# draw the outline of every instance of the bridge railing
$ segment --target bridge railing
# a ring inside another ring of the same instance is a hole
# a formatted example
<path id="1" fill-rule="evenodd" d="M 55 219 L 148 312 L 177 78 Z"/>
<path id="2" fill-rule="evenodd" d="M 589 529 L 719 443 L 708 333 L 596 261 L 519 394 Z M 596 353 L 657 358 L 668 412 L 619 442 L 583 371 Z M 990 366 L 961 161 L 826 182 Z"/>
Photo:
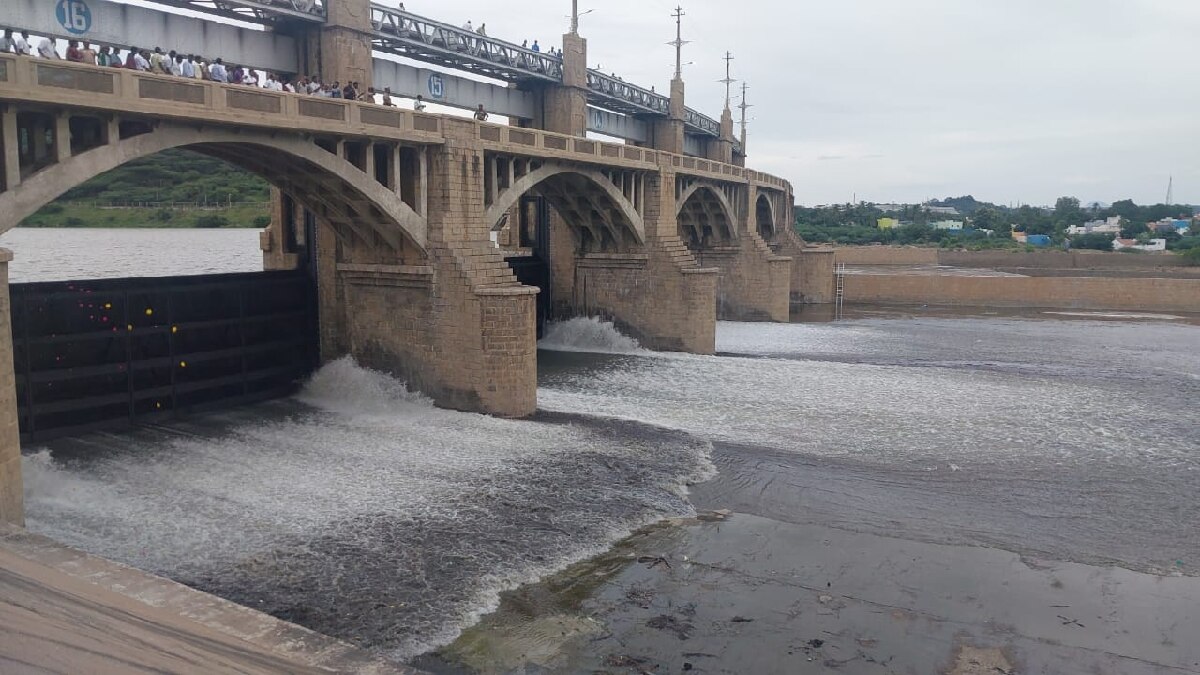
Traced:
<path id="1" fill-rule="evenodd" d="M 374 47 L 378 50 L 424 61 L 448 65 L 509 81 L 532 79 L 550 81 L 562 81 L 562 63 L 560 58 L 526 48 L 394 8 L 371 4 L 371 19 L 375 34 Z"/>
<path id="2" fill-rule="evenodd" d="M 787 181 L 772 175 L 717 161 L 665 152 L 626 144 L 612 143 L 533 129 L 477 122 L 478 137 L 485 145 L 501 151 L 538 157 L 554 156 L 566 159 L 635 168 L 651 168 L 668 164 L 680 173 L 706 177 L 711 179 L 741 182 L 752 180 L 761 187 L 790 191 L 791 187 Z"/>
<path id="3" fill-rule="evenodd" d="M 0 99 L 20 100 L 62 105 L 67 104 L 127 112 L 131 114 L 205 120 L 259 127 L 269 127 L 317 133 L 358 134 L 388 138 L 423 140 L 442 142 L 442 116 L 368 103 L 273 91 L 255 87 L 181 78 L 127 70 L 10 55 L 0 57 Z"/>
<path id="4" fill-rule="evenodd" d="M 444 139 L 443 121 L 454 117 L 421 113 L 392 106 L 272 91 L 243 85 L 235 85 L 15 55 L 0 56 L 0 99 L 105 109 L 137 115 L 209 121 L 216 123 L 344 135 L 353 135 L 439 143 Z M 608 163 L 668 163 L 681 172 L 731 179 L 750 179 L 763 186 L 790 191 L 790 184 L 777 177 L 729 164 L 616 143 L 609 143 L 532 129 L 477 123 L 479 138 L 486 143 L 504 143 L 513 151 L 534 154 L 560 154 L 581 158 L 586 155 Z"/>

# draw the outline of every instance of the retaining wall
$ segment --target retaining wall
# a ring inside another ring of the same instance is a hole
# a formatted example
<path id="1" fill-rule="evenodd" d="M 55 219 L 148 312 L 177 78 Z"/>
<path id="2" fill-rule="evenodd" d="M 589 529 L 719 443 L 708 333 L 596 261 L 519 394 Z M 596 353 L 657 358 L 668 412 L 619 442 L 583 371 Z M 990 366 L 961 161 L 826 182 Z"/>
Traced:
<path id="1" fill-rule="evenodd" d="M 1032 307 L 1074 309 L 1186 312 L 1200 312 L 1200 279 L 1069 277 L 975 277 L 928 275 L 846 275 L 844 289 L 846 302 L 868 304 L 919 304 L 965 306 Z"/>

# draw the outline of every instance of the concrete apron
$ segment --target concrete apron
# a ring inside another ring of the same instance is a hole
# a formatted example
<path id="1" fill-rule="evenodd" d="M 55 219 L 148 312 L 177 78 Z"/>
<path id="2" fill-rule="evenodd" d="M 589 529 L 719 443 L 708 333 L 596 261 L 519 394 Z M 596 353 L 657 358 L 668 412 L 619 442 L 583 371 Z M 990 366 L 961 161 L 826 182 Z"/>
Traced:
<path id="1" fill-rule="evenodd" d="M 543 671 L 557 672 L 858 673 L 945 673 L 956 675 L 1039 673 L 1161 674 L 1200 671 L 1195 609 L 1200 603 L 1200 578 L 1160 576 L 1072 563 L 1027 560 L 1004 550 L 931 544 L 737 514 L 715 513 L 646 529 L 621 542 L 612 552 L 504 596 L 501 607 L 440 654 L 440 658 L 478 672 Z"/>
<path id="2" fill-rule="evenodd" d="M 77 673 L 188 672 L 257 674 L 350 672 L 370 674 L 397 673 L 411 674 L 420 672 L 391 663 L 355 646 L 148 573 L 81 552 L 16 527 L 0 524 L 0 627 L 0 672 L 68 672 Z"/>

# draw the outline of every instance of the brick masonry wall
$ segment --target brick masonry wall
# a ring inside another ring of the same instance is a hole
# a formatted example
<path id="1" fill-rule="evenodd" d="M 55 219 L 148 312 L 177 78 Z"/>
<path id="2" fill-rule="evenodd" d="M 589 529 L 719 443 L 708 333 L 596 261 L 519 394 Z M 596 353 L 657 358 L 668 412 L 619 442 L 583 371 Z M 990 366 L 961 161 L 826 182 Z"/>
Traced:
<path id="1" fill-rule="evenodd" d="M 1184 266 L 1186 261 L 1174 254 L 1137 254 L 1073 251 L 1039 251 L 1035 252 L 1013 251 L 938 251 L 938 264 L 965 267 L 1006 267 L 1096 269 L 1147 269 Z"/>
<path id="2" fill-rule="evenodd" d="M 1105 310 L 1139 311 L 1200 312 L 1200 280 L 1190 279 L 1075 277 L 973 277 L 927 275 L 847 275 L 845 279 L 845 300 L 849 303 L 882 304 L 917 304 Z"/>
<path id="3" fill-rule="evenodd" d="M 614 322 L 618 328 L 649 349 L 710 354 L 715 350 L 716 292 L 716 270 L 702 270 L 676 233 L 676 223 L 673 216 L 666 225 L 657 221 L 660 213 L 674 214 L 672 191 L 669 205 L 659 206 L 656 200 L 664 198 L 659 186 L 666 178 L 661 174 L 648 183 L 648 207 L 645 214 L 646 242 L 642 250 L 613 254 L 593 254 L 580 258 L 571 228 L 555 211 L 551 213 L 551 264 L 554 315 L 559 318 L 574 316 L 599 316 Z"/>
<path id="4" fill-rule="evenodd" d="M 318 247 L 323 360 L 350 353 L 364 365 L 395 374 L 442 406 L 514 417 L 532 414 L 536 408 L 536 354 L 534 297 L 537 291 L 520 285 L 498 251 L 487 241 L 491 229 L 484 223 L 481 175 L 482 154 L 474 137 L 474 124 L 465 122 L 461 125 L 448 124 L 446 146 L 430 148 L 428 233 L 429 242 L 426 253 L 406 245 L 397 251 L 376 242 L 366 245 L 337 240 L 329 227 L 322 227 Z"/>
<path id="5" fill-rule="evenodd" d="M 792 269 L 790 290 L 791 304 L 820 304 L 833 302 L 835 293 L 835 249 L 828 247 L 809 247 L 790 227 L 780 231 L 777 241 L 780 253 L 792 257 Z"/>
<path id="6" fill-rule="evenodd" d="M 938 264 L 938 249 L 930 248 L 887 246 L 848 246 L 850 247 L 836 247 L 835 262 L 849 264 L 912 264 L 929 265 Z"/>
<path id="7" fill-rule="evenodd" d="M 789 257 L 773 255 L 756 231 L 742 231 L 736 246 L 701 251 L 698 255 L 701 266 L 718 268 L 717 293 L 717 315 L 720 319 L 746 321 L 788 321 L 790 314 L 790 289 L 793 261 Z"/>

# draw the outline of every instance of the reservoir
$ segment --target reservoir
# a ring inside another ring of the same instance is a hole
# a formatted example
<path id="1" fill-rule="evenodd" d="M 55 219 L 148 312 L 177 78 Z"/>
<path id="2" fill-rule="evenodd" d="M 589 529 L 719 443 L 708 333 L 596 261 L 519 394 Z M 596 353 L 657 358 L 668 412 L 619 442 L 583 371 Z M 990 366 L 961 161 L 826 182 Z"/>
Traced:
<path id="1" fill-rule="evenodd" d="M 1193 591 L 1200 568 L 1200 430 L 1194 411 L 1200 392 L 1200 328 L 1189 317 L 1044 313 L 948 315 L 918 309 L 852 313 L 831 323 L 719 323 L 716 357 L 648 352 L 598 319 L 579 318 L 551 326 L 539 352 L 538 415 L 513 421 L 439 409 L 395 379 L 343 360 L 324 365 L 295 397 L 118 433 L 95 433 L 23 449 L 28 528 L 64 543 L 165 576 L 406 661 L 443 646 L 498 605 L 501 593 L 596 555 L 644 525 L 712 510 L 901 541 L 1011 552 L 1024 560 L 1060 561 L 1178 580 Z M 13 282 L 88 277 L 251 271 L 260 268 L 256 230 L 80 231 L 16 229 L 0 238 L 14 253 Z"/>

